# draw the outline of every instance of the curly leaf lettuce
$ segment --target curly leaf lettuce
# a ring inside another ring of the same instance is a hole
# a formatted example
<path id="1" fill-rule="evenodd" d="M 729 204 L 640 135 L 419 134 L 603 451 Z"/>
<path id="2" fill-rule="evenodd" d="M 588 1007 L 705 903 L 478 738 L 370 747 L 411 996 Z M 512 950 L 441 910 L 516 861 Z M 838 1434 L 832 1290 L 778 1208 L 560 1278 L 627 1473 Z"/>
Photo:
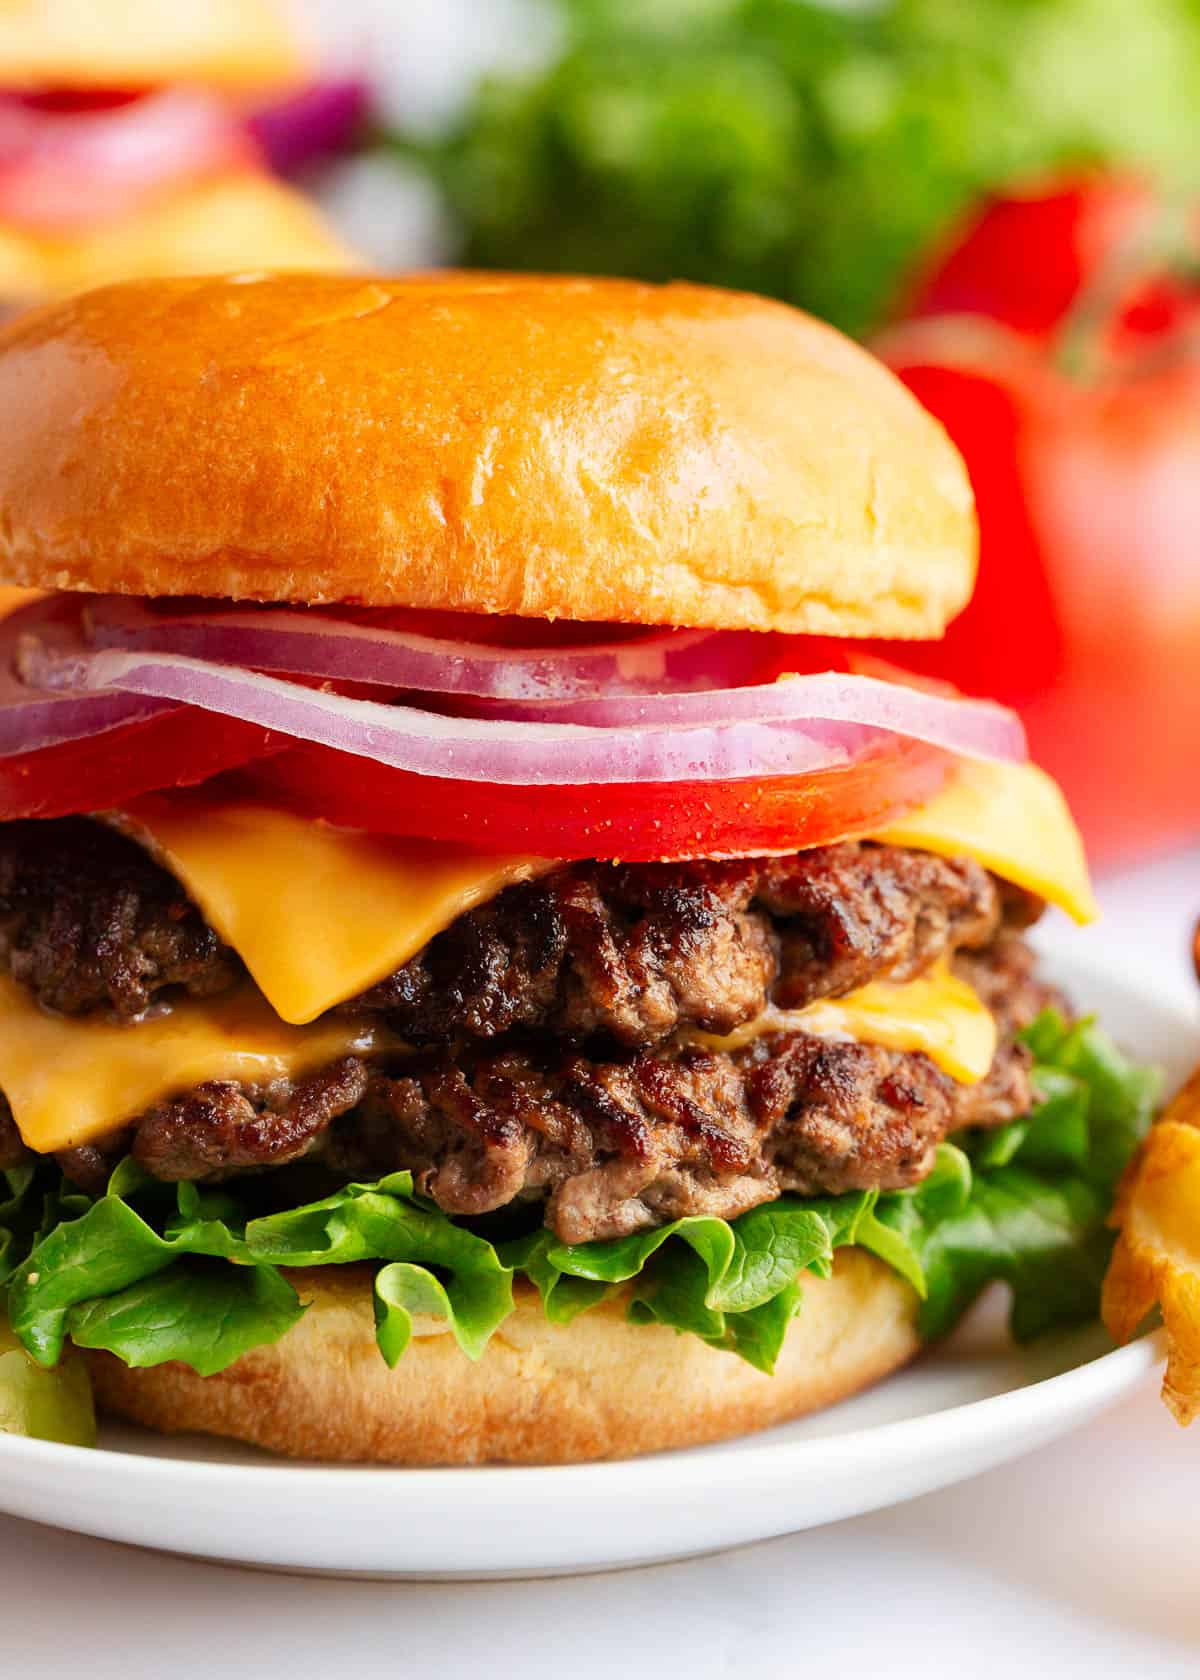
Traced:
<path id="1" fill-rule="evenodd" d="M 665 1324 L 737 1353 L 768 1373 L 772 1370 L 789 1321 L 800 1304 L 799 1277 L 805 1272 L 828 1277 L 836 1248 L 853 1244 L 869 1248 L 903 1274 L 919 1291 L 923 1286 L 921 1267 L 911 1247 L 876 1218 L 877 1191 L 819 1200 L 788 1198 L 750 1210 L 732 1222 L 709 1216 L 689 1216 L 654 1230 L 611 1241 L 567 1246 L 545 1231 L 507 1246 L 506 1259 L 534 1279 L 551 1320 L 567 1321 L 619 1284 L 633 1282 L 628 1314 L 633 1322 Z"/>
<path id="2" fill-rule="evenodd" d="M 512 1310 L 512 1268 L 504 1264 L 493 1245 L 414 1197 L 410 1173 L 395 1173 L 372 1185 L 352 1184 L 317 1203 L 251 1221 L 245 1228 L 246 1250 L 257 1264 L 304 1266 L 382 1260 L 386 1263 L 375 1277 L 374 1302 L 380 1351 L 393 1366 L 408 1345 L 414 1312 L 444 1319 L 465 1355 L 477 1360 L 493 1332 Z"/>
<path id="3" fill-rule="evenodd" d="M 451 1219 L 416 1194 L 408 1172 L 345 1186 L 320 1200 L 253 1218 L 234 1188 L 165 1187 L 123 1162 L 98 1199 L 72 1191 L 49 1165 L 5 1174 L 0 1195 L 0 1273 L 13 1334 L 40 1365 L 54 1366 L 67 1344 L 106 1349 L 133 1366 L 180 1359 L 204 1376 L 221 1370 L 251 1348 L 276 1341 L 306 1310 L 288 1275 L 291 1269 L 365 1263 L 374 1266 L 374 1307 L 380 1353 L 392 1365 L 404 1355 L 416 1315 L 442 1319 L 465 1355 L 475 1360 L 513 1308 L 514 1277 L 534 1283 L 549 1321 L 565 1324 L 622 1288 L 631 1322 L 664 1324 L 742 1357 L 764 1372 L 773 1370 L 791 1319 L 803 1307 L 803 1278 L 829 1276 L 838 1247 L 865 1247 L 906 1279 L 921 1298 L 920 1327 L 929 1338 L 945 1334 L 988 1284 L 999 1279 L 1011 1286 L 1013 1333 L 1022 1338 L 1093 1315 L 1112 1240 L 1104 1225 L 1117 1178 L 1150 1120 L 1157 1092 L 1157 1076 L 1126 1061 L 1094 1023 L 1071 1024 L 1048 1011 L 1029 1030 L 1039 1102 L 1029 1115 L 998 1131 L 943 1144 L 932 1172 L 912 1190 L 812 1199 L 785 1197 L 728 1221 L 699 1215 L 616 1240 L 566 1246 L 543 1228 L 499 1243 Z"/>
<path id="4" fill-rule="evenodd" d="M 926 1281 L 919 1328 L 930 1338 L 947 1333 L 988 1283 L 1001 1279 L 1012 1288 L 1012 1330 L 1019 1340 L 1093 1316 L 1113 1241 L 1105 1223 L 1119 1177 L 1151 1120 L 1162 1082 L 1157 1070 L 1130 1063 L 1090 1019 L 1069 1025 L 1049 1009 L 1024 1034 L 1034 1056 L 1034 1082 L 1040 1101 L 1027 1117 L 966 1143 L 974 1159 L 963 1156 L 955 1195 L 937 1210 L 928 1206 L 945 1166 L 912 1191 L 887 1197 L 881 1216 L 916 1252 Z"/>

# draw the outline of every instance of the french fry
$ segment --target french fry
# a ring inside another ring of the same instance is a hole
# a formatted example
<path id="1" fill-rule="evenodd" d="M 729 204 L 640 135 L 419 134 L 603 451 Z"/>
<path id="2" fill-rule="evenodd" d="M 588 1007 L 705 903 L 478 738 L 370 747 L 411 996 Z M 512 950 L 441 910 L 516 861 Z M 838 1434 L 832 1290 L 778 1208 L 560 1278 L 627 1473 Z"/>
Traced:
<path id="1" fill-rule="evenodd" d="M 1180 1423 L 1186 1425 L 1200 1414 L 1200 1069 L 1173 1100 L 1140 1147 L 1123 1178 L 1111 1221 L 1120 1231 L 1103 1290 L 1102 1316 L 1109 1331 L 1119 1343 L 1130 1339 L 1156 1305 L 1161 1310 L 1169 1349 L 1162 1397 Z"/>

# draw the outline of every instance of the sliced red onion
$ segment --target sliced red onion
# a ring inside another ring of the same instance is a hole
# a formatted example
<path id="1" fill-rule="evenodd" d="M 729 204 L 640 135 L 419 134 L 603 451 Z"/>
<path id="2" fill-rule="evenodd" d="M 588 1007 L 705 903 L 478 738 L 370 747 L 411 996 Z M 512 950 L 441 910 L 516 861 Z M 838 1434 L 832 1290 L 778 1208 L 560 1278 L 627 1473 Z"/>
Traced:
<path id="1" fill-rule="evenodd" d="M 447 640 L 398 629 L 347 622 L 312 609 L 276 608 L 164 612 L 131 597 L 102 597 L 92 603 L 84 616 L 89 638 L 96 647 L 155 651 L 281 674 L 376 684 L 390 689 L 544 704 L 589 697 L 638 694 L 667 689 L 735 684 L 760 674 L 771 649 L 770 639 L 754 632 L 650 631 L 626 640 L 526 649 Z"/>
<path id="2" fill-rule="evenodd" d="M 253 140 L 224 101 L 199 89 L 174 88 L 108 103 L 84 101 L 77 110 L 14 94 L 0 95 L 0 220 L 48 233 L 65 233 L 114 219 L 135 209 L 163 186 L 252 162 L 259 156 Z"/>
<path id="3" fill-rule="evenodd" d="M 19 679 L 12 666 L 18 638 L 35 626 L 40 639 L 62 657 L 83 647 L 78 631 L 79 606 L 65 597 L 53 601 L 35 603 L 9 616 L 0 628 L 0 757 L 9 757 L 97 735 L 124 724 L 143 720 L 177 709 L 176 703 L 167 699 L 113 691 L 82 695 L 32 688 Z"/>
<path id="4" fill-rule="evenodd" d="M 682 725 L 643 724 L 613 729 L 586 725 L 465 718 L 344 697 L 260 674 L 176 655 L 63 651 L 32 635 L 22 641 L 17 667 L 25 679 L 40 686 L 82 692 L 122 691 L 190 704 L 405 771 L 436 778 L 520 786 L 728 780 L 807 774 L 848 764 L 889 734 L 904 734 L 954 752 L 979 751 L 977 733 L 967 726 L 932 731 L 923 710 L 912 731 L 895 727 L 900 715 L 892 708 L 893 725 L 886 730 L 850 713 L 847 696 L 818 678 L 814 709 L 805 710 L 808 678 L 780 685 L 794 705 L 787 717 Z M 869 679 L 855 679 L 872 688 L 882 686 Z"/>
<path id="5" fill-rule="evenodd" d="M 830 672 L 779 678 L 774 682 L 714 691 L 568 701 L 550 708 L 504 703 L 502 711 L 491 707 L 487 715 L 511 720 L 567 722 L 598 728 L 721 726 L 738 722 L 779 723 L 811 718 L 861 724 L 976 757 L 1022 761 L 1028 751 L 1023 726 L 1017 714 L 994 702 L 944 696 L 871 676 Z"/>
<path id="6" fill-rule="evenodd" d="M 262 148 L 272 168 L 288 175 L 349 149 L 364 126 L 370 102 L 368 85 L 361 77 L 319 82 L 252 114 L 246 126 Z"/>

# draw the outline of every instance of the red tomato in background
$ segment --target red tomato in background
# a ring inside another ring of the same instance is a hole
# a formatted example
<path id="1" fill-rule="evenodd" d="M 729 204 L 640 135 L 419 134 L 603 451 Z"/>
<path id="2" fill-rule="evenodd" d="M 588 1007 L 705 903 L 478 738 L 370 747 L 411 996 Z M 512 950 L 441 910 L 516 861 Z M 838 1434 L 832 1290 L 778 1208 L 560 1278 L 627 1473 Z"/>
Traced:
<path id="1" fill-rule="evenodd" d="M 1194 329 L 1200 321 L 1200 289 L 1165 267 L 1139 268 L 1132 239 L 1154 226 L 1146 193 L 1123 182 L 1091 181 L 992 205 L 923 284 L 914 303 L 922 318 L 893 329 L 876 348 L 946 428 L 967 460 L 978 502 L 982 542 L 978 593 L 940 645 L 893 652 L 904 663 L 1018 707 L 1029 729 L 1032 753 L 1063 785 L 1097 863 L 1118 863 L 1200 833 L 1200 484 L 1200 363 L 1194 359 Z"/>
<path id="2" fill-rule="evenodd" d="M 1090 303 L 1100 317 L 1091 323 L 1098 349 L 1117 355 L 1145 350 L 1150 342 L 1200 318 L 1200 297 L 1195 272 L 1200 250 L 1200 213 L 1166 204 L 1146 182 L 1134 176 L 1085 175 L 1030 184 L 1010 195 L 994 197 L 960 224 L 921 270 L 901 313 L 907 320 L 973 315 L 1005 325 L 1054 351 L 1071 316 Z M 1184 262 L 1172 271 L 1170 252 Z"/>
<path id="3" fill-rule="evenodd" d="M 980 315 L 1041 339 L 1056 331 L 1086 283 L 1156 207 L 1152 190 L 1134 177 L 1087 176 L 1033 183 L 1008 195 L 992 197 L 957 226 L 921 270 L 901 312 L 907 319 L 966 314 Z"/>
<path id="4" fill-rule="evenodd" d="M 177 710 L 91 736 L 28 753 L 0 758 L 0 822 L 25 817 L 48 818 L 116 807 L 143 793 L 194 784 L 277 751 L 287 742 L 257 726 L 185 706 Z"/>

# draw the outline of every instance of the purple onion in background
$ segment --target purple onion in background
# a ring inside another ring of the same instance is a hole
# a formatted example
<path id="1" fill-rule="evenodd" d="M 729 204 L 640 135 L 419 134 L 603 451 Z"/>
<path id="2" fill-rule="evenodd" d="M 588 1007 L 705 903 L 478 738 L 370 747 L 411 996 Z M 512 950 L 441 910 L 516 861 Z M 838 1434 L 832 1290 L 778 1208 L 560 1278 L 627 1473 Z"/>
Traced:
<path id="1" fill-rule="evenodd" d="M 247 129 L 262 148 L 271 167 L 280 174 L 291 175 L 349 149 L 365 125 L 370 104 L 370 93 L 365 79 L 355 77 L 316 83 L 289 97 L 262 108 L 248 119 Z"/>

